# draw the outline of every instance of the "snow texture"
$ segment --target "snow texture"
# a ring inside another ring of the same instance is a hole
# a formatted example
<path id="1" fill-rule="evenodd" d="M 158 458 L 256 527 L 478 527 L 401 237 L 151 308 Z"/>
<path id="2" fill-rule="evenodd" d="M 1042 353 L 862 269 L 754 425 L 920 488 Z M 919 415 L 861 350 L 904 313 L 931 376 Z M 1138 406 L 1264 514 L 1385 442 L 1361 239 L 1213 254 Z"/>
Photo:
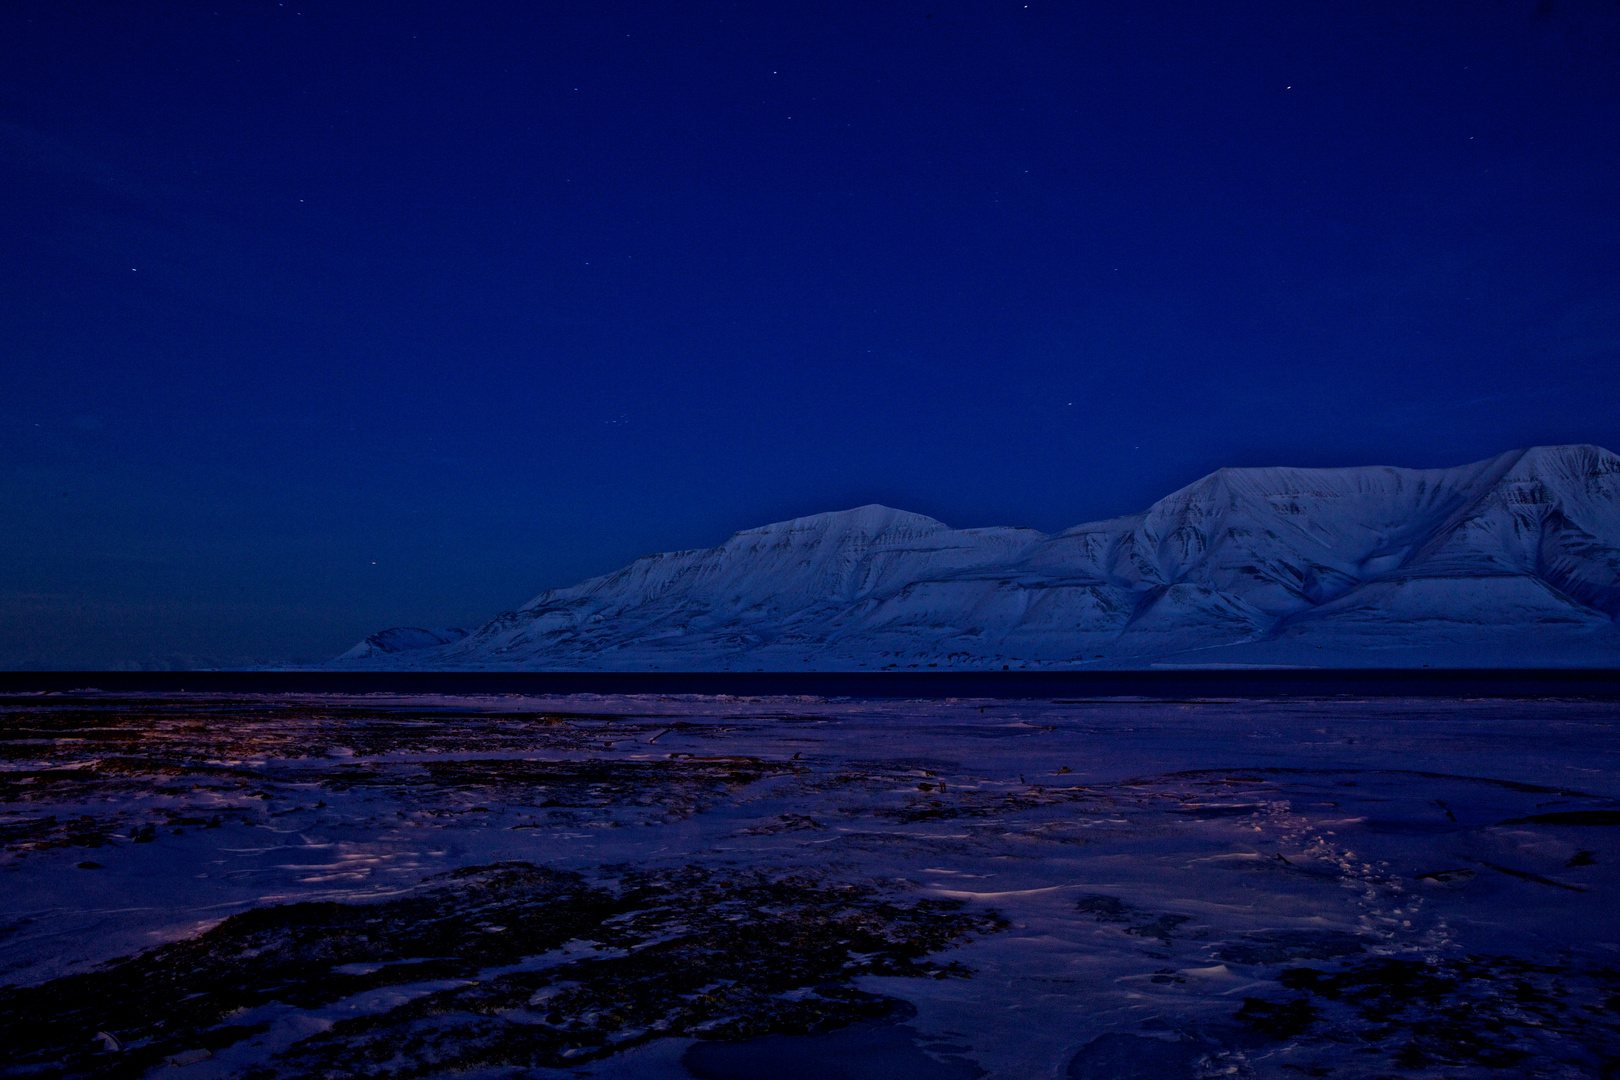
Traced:
<path id="1" fill-rule="evenodd" d="M 341 656 L 340 660 L 361 659 L 426 649 L 447 644 L 464 638 L 470 634 L 468 630 L 461 628 L 426 629 L 414 627 L 395 627 L 373 634 Z"/>
<path id="2" fill-rule="evenodd" d="M 1163 499 L 1141 514 L 1077 526 L 1056 535 L 1009 527 L 956 530 L 923 515 L 872 505 L 744 530 L 716 548 L 649 555 L 614 573 L 548 592 L 451 642 L 429 640 L 440 632 L 394 629 L 372 636 L 332 665 L 355 669 L 668 670 L 855 670 L 931 666 L 970 670 L 1243 666 L 1613 666 L 1620 657 L 1620 457 L 1597 446 L 1534 447 L 1451 469 L 1418 470 L 1389 467 L 1222 469 Z"/>
<path id="3" fill-rule="evenodd" d="M 1470 1080 L 1612 1078 L 1620 1064 L 1620 743 L 1615 701 L 1596 698 L 867 701 L 795 697 L 669 696 L 121 695 L 90 692 L 0 698 L 0 1047 L 0 1076 L 241 1080 L 341 1077 L 566 1080 L 891 1080 L 1213 1080 Z"/>

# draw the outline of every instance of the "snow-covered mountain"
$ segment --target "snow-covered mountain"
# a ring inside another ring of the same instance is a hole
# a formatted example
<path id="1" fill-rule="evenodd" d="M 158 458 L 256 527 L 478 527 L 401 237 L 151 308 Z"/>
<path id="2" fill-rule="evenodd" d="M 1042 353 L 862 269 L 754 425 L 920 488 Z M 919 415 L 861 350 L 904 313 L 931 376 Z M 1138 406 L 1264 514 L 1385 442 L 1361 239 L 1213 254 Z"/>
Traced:
<path id="1" fill-rule="evenodd" d="M 369 636 L 339 657 L 339 661 L 357 660 L 405 652 L 411 652 L 430 648 L 465 638 L 471 631 L 459 627 L 428 629 L 413 627 L 394 627 Z"/>
<path id="2" fill-rule="evenodd" d="M 874 505 L 747 529 L 716 548 L 649 555 L 614 573 L 546 592 L 455 641 L 389 648 L 405 631 L 376 634 L 334 663 L 353 668 L 592 670 L 849 670 L 924 667 L 969 669 L 1301 664 L 1339 666 L 1616 666 L 1620 658 L 1620 457 L 1592 445 L 1519 450 L 1458 468 L 1222 469 L 1129 517 L 1082 525 L 1053 536 L 1022 528 L 953 529 L 928 517 Z"/>

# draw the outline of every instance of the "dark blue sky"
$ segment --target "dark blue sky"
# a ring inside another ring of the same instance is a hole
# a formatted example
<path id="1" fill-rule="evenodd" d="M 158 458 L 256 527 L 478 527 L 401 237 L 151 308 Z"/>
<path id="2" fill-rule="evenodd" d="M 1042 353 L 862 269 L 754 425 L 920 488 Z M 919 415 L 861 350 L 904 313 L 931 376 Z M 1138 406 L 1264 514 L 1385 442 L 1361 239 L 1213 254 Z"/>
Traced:
<path id="1" fill-rule="evenodd" d="M 650 551 L 715 544 L 740 527 L 878 500 L 958 525 L 1019 524 L 1050 530 L 1131 511 L 1222 465 L 1453 465 L 1525 444 L 1581 441 L 1620 445 L 1620 6 L 1611 1 L 1214 3 L 330 3 L 113 4 L 8 0 L 0 20 L 0 667 L 322 658 L 387 624 L 464 624 Z"/>

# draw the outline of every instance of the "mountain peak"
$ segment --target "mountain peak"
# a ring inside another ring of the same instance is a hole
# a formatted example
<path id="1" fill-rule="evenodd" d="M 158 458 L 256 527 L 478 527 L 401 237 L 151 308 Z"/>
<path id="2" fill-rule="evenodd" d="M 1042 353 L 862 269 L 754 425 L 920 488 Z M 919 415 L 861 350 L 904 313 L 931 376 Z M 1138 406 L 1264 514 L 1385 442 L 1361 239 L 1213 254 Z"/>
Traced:
<path id="1" fill-rule="evenodd" d="M 1449 469 L 1260 467 L 1221 469 L 1165 497 L 1143 512 L 1047 536 L 1027 528 L 953 529 L 932 518 L 873 503 L 740 531 L 719 547 L 649 556 L 611 574 L 548 592 L 459 639 L 433 644 L 434 631 L 384 631 L 340 659 L 345 665 L 618 670 L 851 670 L 920 665 L 978 669 L 1120 667 L 1167 663 L 1272 663 L 1355 666 L 1616 666 L 1620 657 L 1620 458 L 1598 446 L 1532 447 Z"/>
<path id="2" fill-rule="evenodd" d="M 820 532 L 844 532 L 876 535 L 897 530 L 930 532 L 949 529 L 946 525 L 930 517 L 873 503 L 845 510 L 818 513 L 740 531 L 737 536 L 774 533 L 809 531 Z"/>

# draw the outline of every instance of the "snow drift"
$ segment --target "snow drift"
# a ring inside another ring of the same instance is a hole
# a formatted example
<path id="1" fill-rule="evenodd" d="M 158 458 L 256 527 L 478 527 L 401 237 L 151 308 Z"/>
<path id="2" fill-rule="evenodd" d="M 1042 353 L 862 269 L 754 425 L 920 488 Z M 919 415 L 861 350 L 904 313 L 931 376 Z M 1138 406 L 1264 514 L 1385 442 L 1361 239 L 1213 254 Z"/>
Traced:
<path id="1" fill-rule="evenodd" d="M 1078 526 L 1054 536 L 1023 528 L 954 529 L 925 516 L 873 505 L 747 529 L 716 548 L 652 555 L 611 574 L 545 593 L 455 640 L 426 640 L 447 631 L 388 630 L 367 639 L 333 664 L 353 668 L 592 670 L 871 670 L 925 666 L 965 669 L 1253 665 L 1410 666 L 1614 666 L 1620 658 L 1620 457 L 1596 446 L 1533 447 L 1457 468 L 1221 469 L 1132 516 Z"/>

